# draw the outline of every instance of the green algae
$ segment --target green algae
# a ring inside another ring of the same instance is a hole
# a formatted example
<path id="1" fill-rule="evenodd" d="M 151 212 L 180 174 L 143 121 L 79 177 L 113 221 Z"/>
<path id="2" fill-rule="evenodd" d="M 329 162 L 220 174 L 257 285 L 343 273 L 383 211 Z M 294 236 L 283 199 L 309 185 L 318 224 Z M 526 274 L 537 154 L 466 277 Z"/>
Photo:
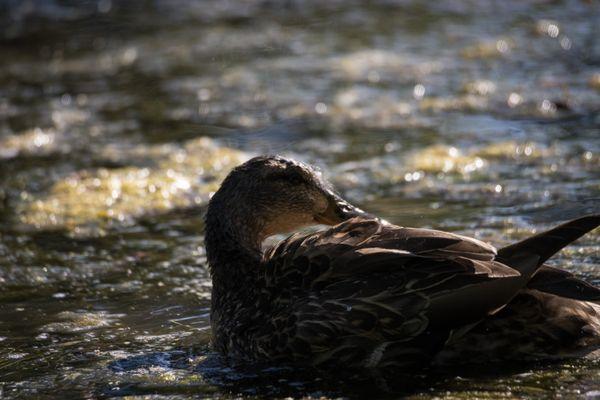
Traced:
<path id="1" fill-rule="evenodd" d="M 417 152 L 410 157 L 408 161 L 409 169 L 413 169 L 423 171 L 427 173 L 436 173 L 440 172 L 447 173 L 466 173 L 473 172 L 484 167 L 485 163 L 483 159 L 476 155 L 465 154 L 455 147 L 442 145 L 434 145 L 425 148 Z"/>
<path id="2" fill-rule="evenodd" d="M 524 159 L 534 160 L 552 156 L 556 154 L 556 149 L 550 149 L 533 142 L 500 141 L 502 142 L 496 142 L 476 150 L 474 153 L 478 156 L 489 159 L 499 160 Z"/>
<path id="3" fill-rule="evenodd" d="M 0 139 L 0 159 L 4 158 L 6 159 L 21 156 L 48 154 L 56 150 L 55 137 L 55 132 L 52 130 L 44 130 L 38 127 L 37 127 L 15 135 L 11 135 Z"/>
<path id="4" fill-rule="evenodd" d="M 44 335 L 51 333 L 72 334 L 78 332 L 83 332 L 106 327 L 119 323 L 115 321 L 123 315 L 109 315 L 102 312 L 98 313 L 90 312 L 81 312 L 65 311 L 57 314 L 55 319 L 60 320 L 43 326 L 38 330 Z"/>
<path id="5" fill-rule="evenodd" d="M 497 162 L 505 160 L 516 159 L 536 160 L 555 154 L 550 150 L 531 142 L 502 141 L 479 147 L 475 147 L 462 150 L 455 146 L 441 145 L 434 145 L 423 148 L 410 156 L 407 161 L 407 168 L 428 173 L 451 173 L 466 174 L 475 172 L 484 168 L 491 162 Z"/>
<path id="6" fill-rule="evenodd" d="M 468 94 L 464 95 L 445 97 L 425 97 L 419 104 L 420 110 L 427 112 L 435 112 L 437 113 L 445 111 L 474 111 L 488 109 L 488 102 L 485 97 Z"/>
<path id="7" fill-rule="evenodd" d="M 169 147 L 160 146 L 141 151 L 146 158 L 154 158 L 156 166 L 143 168 L 137 167 L 127 167 L 110 169 L 85 170 L 73 174 L 54 183 L 46 193 L 24 195 L 26 200 L 19 204 L 18 212 L 19 222 L 37 229 L 65 229 L 76 235 L 99 234 L 109 227 L 121 224 L 131 224 L 135 218 L 163 213 L 176 209 L 205 205 L 211 193 L 217 189 L 220 181 L 231 168 L 246 159 L 248 155 L 236 150 L 219 146 L 206 137 L 187 141 L 183 146 Z M 140 151 L 132 150 L 130 156 L 140 155 Z"/>
<path id="8" fill-rule="evenodd" d="M 490 59 L 500 57 L 510 52 L 515 46 L 514 40 L 509 38 L 497 38 L 499 39 L 482 41 L 466 47 L 460 51 L 462 57 L 468 59 Z"/>

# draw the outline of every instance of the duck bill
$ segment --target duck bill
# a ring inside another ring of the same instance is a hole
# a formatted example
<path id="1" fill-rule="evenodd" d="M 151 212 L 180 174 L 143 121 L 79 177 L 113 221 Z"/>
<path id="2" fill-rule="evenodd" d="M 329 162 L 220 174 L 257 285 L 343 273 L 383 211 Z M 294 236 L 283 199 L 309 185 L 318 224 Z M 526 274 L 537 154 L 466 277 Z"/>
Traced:
<path id="1" fill-rule="evenodd" d="M 335 225 L 352 218 L 357 217 L 361 217 L 367 219 L 375 218 L 376 217 L 347 202 L 337 195 L 333 195 L 329 199 L 328 207 L 323 213 L 317 214 L 314 218 L 317 223 L 328 225 Z"/>

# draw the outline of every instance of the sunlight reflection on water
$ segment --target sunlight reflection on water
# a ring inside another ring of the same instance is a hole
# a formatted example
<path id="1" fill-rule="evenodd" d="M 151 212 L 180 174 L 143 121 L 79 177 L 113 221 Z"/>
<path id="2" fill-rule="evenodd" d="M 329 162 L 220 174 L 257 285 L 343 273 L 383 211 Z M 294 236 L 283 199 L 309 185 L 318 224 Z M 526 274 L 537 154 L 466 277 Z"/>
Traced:
<path id="1" fill-rule="evenodd" d="M 441 397 L 542 398 L 597 396 L 598 361 L 586 361 L 549 365 L 506 366 L 504 371 L 464 371 L 430 376 L 345 378 L 316 376 L 311 372 L 258 366 L 251 370 L 229 366 L 209 351 L 210 327 L 208 316 L 211 290 L 202 243 L 202 208 L 229 168 L 257 153 L 282 153 L 318 165 L 338 189 L 357 205 L 400 225 L 434 227 L 463 232 L 501 246 L 561 220 L 600 211 L 600 109 L 597 32 L 591 3 L 572 1 L 540 5 L 527 2 L 462 1 L 370 3 L 302 1 L 275 5 L 263 1 L 229 2 L 158 1 L 137 3 L 104 0 L 79 3 L 11 0 L 0 6 L 0 391 L 8 398 L 146 395 L 222 397 L 251 396 L 364 396 L 393 392 L 420 399 Z M 598 284 L 600 237 L 596 231 L 560 254 L 552 261 Z"/>

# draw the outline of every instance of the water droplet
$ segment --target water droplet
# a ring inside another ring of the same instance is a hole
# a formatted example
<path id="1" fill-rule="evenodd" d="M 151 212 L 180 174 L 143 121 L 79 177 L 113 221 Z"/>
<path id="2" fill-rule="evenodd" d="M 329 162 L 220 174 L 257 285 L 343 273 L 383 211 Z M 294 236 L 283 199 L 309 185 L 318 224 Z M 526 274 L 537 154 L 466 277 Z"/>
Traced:
<path id="1" fill-rule="evenodd" d="M 511 92 L 509 96 L 507 102 L 509 106 L 509 107 L 513 108 L 521 104 L 523 100 L 523 97 L 519 94 L 515 92 Z"/>
<path id="2" fill-rule="evenodd" d="M 560 44 L 563 49 L 566 50 L 570 50 L 572 46 L 572 42 L 568 37 L 564 36 L 560 39 Z"/>
<path id="3" fill-rule="evenodd" d="M 541 104 L 540 107 L 540 111 L 545 114 L 549 114 L 555 112 L 556 110 L 556 106 L 554 103 L 547 99 L 544 99 Z"/>
<path id="4" fill-rule="evenodd" d="M 198 100 L 203 101 L 203 102 L 206 101 L 210 100 L 212 94 L 210 90 L 211 89 L 204 88 L 202 88 L 198 90 L 197 95 Z"/>
<path id="5" fill-rule="evenodd" d="M 385 152 L 392 152 L 399 149 L 400 147 L 398 143 L 393 142 L 389 142 L 385 144 L 384 147 Z"/>
<path id="6" fill-rule="evenodd" d="M 547 29 L 547 33 L 549 37 L 555 38 L 559 35 L 560 31 L 559 27 L 556 24 L 550 23 Z"/>
<path id="7" fill-rule="evenodd" d="M 502 39 L 501 39 L 496 42 L 496 49 L 501 53 L 505 53 L 509 50 L 509 46 L 507 41 Z"/>
<path id="8" fill-rule="evenodd" d="M 321 102 L 320 102 L 315 105 L 315 111 L 319 114 L 324 114 L 326 113 L 328 108 L 326 104 Z"/>
<path id="9" fill-rule="evenodd" d="M 66 93 L 62 95 L 60 100 L 62 105 L 67 106 L 71 104 L 72 99 L 70 94 Z"/>
<path id="10" fill-rule="evenodd" d="M 133 63 L 137 59 L 138 55 L 137 49 L 133 47 L 130 47 L 125 50 L 122 55 L 121 60 L 124 65 L 129 65 Z"/>
<path id="11" fill-rule="evenodd" d="M 424 97 L 426 90 L 423 84 L 418 84 L 414 86 L 413 92 L 413 96 L 417 99 L 421 99 Z"/>

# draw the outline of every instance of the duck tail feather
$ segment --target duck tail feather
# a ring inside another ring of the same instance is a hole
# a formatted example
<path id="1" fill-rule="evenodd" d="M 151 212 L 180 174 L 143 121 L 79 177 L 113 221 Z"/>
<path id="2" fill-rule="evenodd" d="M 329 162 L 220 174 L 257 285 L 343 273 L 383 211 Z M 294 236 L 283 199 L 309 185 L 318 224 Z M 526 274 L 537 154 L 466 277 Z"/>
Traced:
<path id="1" fill-rule="evenodd" d="M 600 289 L 568 272 L 563 270 L 546 265 L 542 265 L 526 285 L 530 289 L 535 289 L 543 292 L 577 300 L 598 302 L 600 299 Z"/>
<path id="2" fill-rule="evenodd" d="M 516 243 L 502 248 L 498 250 L 496 260 L 518 270 L 527 278 L 531 277 L 536 270 L 546 261 L 552 256 L 564 247 L 600 225 L 600 214 L 595 214 L 582 217 L 565 223 L 547 231 L 540 233 Z M 520 260 L 530 258 L 530 256 L 535 256 L 538 258 L 533 269 L 530 262 L 524 263 Z"/>

